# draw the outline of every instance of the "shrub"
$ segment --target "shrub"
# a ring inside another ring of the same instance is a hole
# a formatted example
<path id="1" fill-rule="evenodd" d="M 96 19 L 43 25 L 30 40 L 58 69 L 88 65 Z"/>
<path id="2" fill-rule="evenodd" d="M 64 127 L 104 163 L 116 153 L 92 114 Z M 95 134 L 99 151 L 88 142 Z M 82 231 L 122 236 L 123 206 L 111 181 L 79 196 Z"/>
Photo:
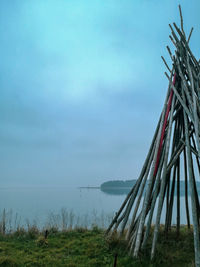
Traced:
<path id="1" fill-rule="evenodd" d="M 37 227 L 33 225 L 34 226 L 29 227 L 28 230 L 28 236 L 30 239 L 34 239 L 39 235 L 39 231 Z"/>

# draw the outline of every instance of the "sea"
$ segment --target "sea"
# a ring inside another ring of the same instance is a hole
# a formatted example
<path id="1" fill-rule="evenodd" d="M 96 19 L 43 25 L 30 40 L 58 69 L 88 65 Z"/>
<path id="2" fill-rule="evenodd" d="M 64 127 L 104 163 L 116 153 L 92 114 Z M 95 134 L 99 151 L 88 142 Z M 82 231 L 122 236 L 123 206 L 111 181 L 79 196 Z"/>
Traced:
<path id="1" fill-rule="evenodd" d="M 21 226 L 25 227 L 29 225 L 36 225 L 41 228 L 55 225 L 59 228 L 66 227 L 74 227 L 78 226 L 89 227 L 93 225 L 97 225 L 104 228 L 108 227 L 114 215 L 118 210 L 122 204 L 127 194 L 107 193 L 103 192 L 100 188 L 89 188 L 67 187 L 63 186 L 61 187 L 57 186 L 55 187 L 4 187 L 0 188 L 0 216 L 2 217 L 4 212 L 6 216 L 7 223 L 11 229 Z M 184 196 L 180 196 L 181 224 L 186 224 L 185 200 Z M 172 224 L 176 224 L 176 204 L 177 200 L 175 195 L 174 200 L 174 207 L 173 211 Z M 161 223 L 164 223 L 165 219 L 165 202 L 164 204 L 161 219 Z M 189 196 L 189 202 L 190 214 L 191 212 L 191 201 Z M 156 211 L 156 207 L 155 209 L 153 221 L 155 221 Z M 140 205 L 141 210 L 142 205 Z"/>

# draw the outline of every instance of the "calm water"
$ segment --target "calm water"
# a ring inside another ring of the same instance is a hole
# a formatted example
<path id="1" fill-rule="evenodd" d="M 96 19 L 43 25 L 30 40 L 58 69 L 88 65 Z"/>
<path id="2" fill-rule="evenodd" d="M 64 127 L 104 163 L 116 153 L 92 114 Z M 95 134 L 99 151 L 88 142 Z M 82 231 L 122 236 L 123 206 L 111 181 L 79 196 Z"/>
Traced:
<path id="1" fill-rule="evenodd" d="M 112 195 L 106 194 L 99 189 L 83 189 L 67 187 L 23 187 L 19 188 L 15 187 L 0 188 L 0 211 L 2 212 L 5 207 L 7 212 L 12 210 L 13 221 L 16 214 L 20 219 L 20 223 L 25 223 L 26 219 L 30 221 L 36 221 L 38 225 L 44 225 L 47 220 L 54 214 L 54 218 L 61 213 L 61 209 L 64 209 L 71 213 L 78 220 L 80 224 L 87 224 L 90 220 L 95 223 L 99 223 L 100 218 L 104 226 L 108 225 L 113 215 L 119 208 L 126 196 L 124 195 Z M 186 225 L 185 204 L 184 197 L 181 197 L 181 223 Z M 174 198 L 175 204 L 172 222 L 176 223 L 176 198 Z M 164 223 L 164 217 L 162 214 L 161 223 Z M 165 211 L 165 206 L 163 212 Z"/>

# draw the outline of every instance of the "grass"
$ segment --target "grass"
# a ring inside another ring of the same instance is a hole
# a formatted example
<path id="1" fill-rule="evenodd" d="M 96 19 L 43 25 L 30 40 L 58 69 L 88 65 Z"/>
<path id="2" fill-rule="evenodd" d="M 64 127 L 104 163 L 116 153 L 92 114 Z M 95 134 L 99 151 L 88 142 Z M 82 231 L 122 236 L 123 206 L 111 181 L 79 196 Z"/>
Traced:
<path id="1" fill-rule="evenodd" d="M 150 263 L 149 256 L 151 243 L 147 243 L 147 249 L 142 253 L 138 259 L 134 259 L 128 256 L 127 247 L 125 240 L 118 237 L 117 233 L 105 238 L 104 231 L 94 226 L 91 230 L 80 228 L 64 231 L 59 231 L 55 228 L 48 229 L 48 232 L 41 232 L 35 227 L 31 227 L 27 230 L 20 228 L 12 233 L 0 235 L 0 266 L 52 266 L 85 267 L 96 266 L 100 267 L 107 266 L 113 266 L 115 256 L 117 253 L 117 267 L 138 267 L 149 266 L 153 267 L 160 266 L 178 266 L 194 266 L 193 235 L 192 231 L 188 231 L 185 227 L 182 227 L 179 237 L 177 237 L 175 231 L 171 231 L 167 238 L 162 230 L 159 236 L 156 257 L 154 261 Z"/>

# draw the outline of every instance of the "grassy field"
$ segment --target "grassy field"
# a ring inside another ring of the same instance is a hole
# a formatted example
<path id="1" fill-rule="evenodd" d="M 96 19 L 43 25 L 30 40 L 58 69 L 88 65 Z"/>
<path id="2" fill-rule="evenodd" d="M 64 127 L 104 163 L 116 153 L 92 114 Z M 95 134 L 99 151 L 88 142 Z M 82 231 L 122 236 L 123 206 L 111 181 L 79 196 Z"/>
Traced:
<path id="1" fill-rule="evenodd" d="M 100 267 L 107 266 L 113 266 L 116 253 L 117 255 L 117 267 L 158 266 L 175 266 L 179 267 L 186 266 L 194 266 L 193 238 L 193 234 L 184 227 L 181 228 L 181 232 L 178 238 L 173 230 L 166 238 L 161 231 L 157 248 L 156 258 L 153 263 L 149 261 L 149 254 L 150 244 L 148 244 L 147 249 L 138 259 L 133 259 L 127 255 L 126 244 L 124 240 L 118 238 L 116 234 L 105 239 L 104 232 L 96 227 L 90 230 L 81 228 L 60 232 L 53 229 L 49 230 L 47 237 L 45 239 L 45 233 L 40 233 L 34 226 L 27 231 L 20 229 L 11 234 L 0 235 L 0 266 L 54 266 L 83 267 L 96 266 Z"/>

